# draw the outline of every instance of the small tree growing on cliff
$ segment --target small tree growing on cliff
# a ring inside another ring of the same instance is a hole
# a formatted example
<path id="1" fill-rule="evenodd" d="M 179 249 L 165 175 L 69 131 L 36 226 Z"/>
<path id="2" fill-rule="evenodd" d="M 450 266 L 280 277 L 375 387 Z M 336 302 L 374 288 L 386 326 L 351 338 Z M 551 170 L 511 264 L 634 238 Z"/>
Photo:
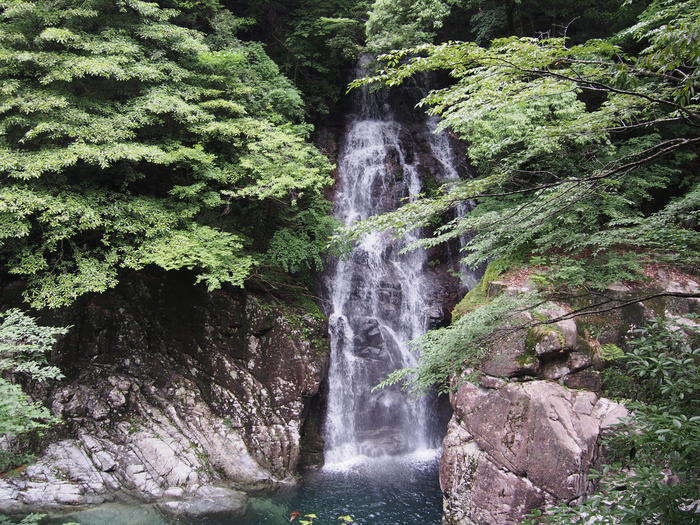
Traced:
<path id="1" fill-rule="evenodd" d="M 34 381 L 42 381 L 61 378 L 62 374 L 58 368 L 49 364 L 46 359 L 46 355 L 51 349 L 57 337 L 66 333 L 68 328 L 47 327 L 38 325 L 35 320 L 19 310 L 13 309 L 0 315 L 1 322 L 0 327 L 0 436 L 8 440 L 35 431 L 44 429 L 57 422 L 47 408 L 35 402 L 25 394 L 20 386 L 14 381 L 23 376 Z M 18 455 L 5 450 L 0 455 L 0 472 L 18 462 Z"/>

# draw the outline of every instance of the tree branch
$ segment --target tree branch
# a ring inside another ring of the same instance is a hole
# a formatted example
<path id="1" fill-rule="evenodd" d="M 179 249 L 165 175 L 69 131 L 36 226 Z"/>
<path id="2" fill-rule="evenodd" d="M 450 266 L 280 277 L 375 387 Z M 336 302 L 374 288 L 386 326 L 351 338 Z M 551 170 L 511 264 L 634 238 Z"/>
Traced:
<path id="1" fill-rule="evenodd" d="M 700 293 L 668 292 L 661 292 L 625 301 L 621 301 L 617 299 L 609 298 L 602 302 L 577 309 L 555 318 L 519 326 L 519 329 L 531 328 L 542 325 L 546 325 L 587 315 L 593 315 L 610 312 L 616 310 L 639 303 L 662 297 L 696 298 L 700 299 Z M 605 308 L 594 310 L 590 310 L 612 302 L 616 302 L 616 305 Z"/>

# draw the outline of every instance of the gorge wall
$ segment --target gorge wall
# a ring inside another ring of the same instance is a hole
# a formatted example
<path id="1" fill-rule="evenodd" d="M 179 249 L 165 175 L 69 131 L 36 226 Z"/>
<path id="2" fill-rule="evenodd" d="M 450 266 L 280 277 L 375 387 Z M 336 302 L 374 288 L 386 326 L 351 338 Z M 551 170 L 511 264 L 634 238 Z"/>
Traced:
<path id="1" fill-rule="evenodd" d="M 623 406 L 601 396 L 601 346 L 605 344 L 621 345 L 629 329 L 655 317 L 662 316 L 682 326 L 698 327 L 691 314 L 700 314 L 700 299 L 675 297 L 673 293 L 698 293 L 700 282 L 693 277 L 654 267 L 648 273 L 649 281 L 640 284 L 612 286 L 602 293 L 620 304 L 640 295 L 668 294 L 650 301 L 599 314 L 578 317 L 513 333 L 492 346 L 480 366 L 478 384 L 464 383 L 449 397 L 454 411 L 443 445 L 440 480 L 444 496 L 444 525 L 503 525 L 520 523 L 530 510 L 552 504 L 575 503 L 595 489 L 588 472 L 602 461 L 602 437 L 628 413 Z M 534 285 L 526 278 L 489 282 L 489 294 L 518 294 L 528 291 Z M 542 307 L 538 313 L 542 320 L 553 319 L 570 312 L 582 304 L 553 303 Z M 521 321 L 534 321 L 529 313 Z"/>
<path id="2" fill-rule="evenodd" d="M 250 291 L 227 289 L 211 293 L 193 285 L 187 272 L 140 272 L 127 275 L 115 290 L 81 300 L 73 307 L 44 315 L 41 323 L 73 327 L 50 359 L 67 375 L 61 382 L 43 387 L 32 385 L 32 395 L 45 402 L 64 423 L 47 435 L 37 462 L 0 479 L 0 513 L 38 511 L 131 498 L 154 503 L 167 514 L 196 516 L 224 511 L 228 515 L 245 512 L 247 496 L 295 482 L 299 469 L 323 463 L 322 416 L 330 352 L 326 320 L 320 315 Z M 700 311 L 698 300 L 667 298 L 600 316 L 566 320 L 509 336 L 493 346 L 480 366 L 479 384 L 463 383 L 449 397 L 452 413 L 443 442 L 440 476 L 446 525 L 499 525 L 519 523 L 529 510 L 561 502 L 574 503 L 594 489 L 587 473 L 601 461 L 601 438 L 625 413 L 624 407 L 601 396 L 600 345 L 620 344 L 629 327 L 661 313 L 692 324 L 686 314 Z M 330 269 L 345 279 L 343 291 L 337 294 L 335 337 L 346 342 L 368 390 L 390 369 L 366 370 L 367 362 L 384 360 L 406 365 L 386 349 L 398 333 L 401 345 L 424 330 L 443 325 L 465 288 L 455 275 L 458 245 L 442 246 L 415 257 L 396 255 L 400 247 L 376 238 L 345 263 L 332 263 Z M 458 160 L 465 157 L 450 137 L 433 135 L 434 123 L 413 109 L 422 88 L 411 85 L 347 111 L 349 126 L 322 129 L 318 139 L 329 153 L 345 155 L 346 186 L 335 186 L 335 199 L 352 198 L 346 210 L 357 215 L 382 212 L 469 169 Z M 358 431 L 350 439 L 341 434 L 336 444 L 340 456 L 411 451 L 416 443 L 404 443 L 416 415 L 395 399 L 399 391 L 385 391 L 370 399 L 370 393 L 338 408 L 343 415 L 352 406 L 354 416 L 337 422 L 351 421 Z M 698 291 L 700 283 L 685 276 L 662 272 L 651 276 L 649 290 Z M 489 283 L 489 295 L 523 293 L 533 286 L 526 280 L 504 280 Z M 549 304 L 539 314 L 551 319 L 576 307 L 571 304 Z M 622 300 L 637 290 L 620 284 L 605 292 Z M 5 303 L 12 304 L 20 286 L 12 283 L 2 290 Z M 411 291 L 414 295 L 409 314 L 397 314 Z M 393 416 L 401 423 L 387 430 L 381 426 Z M 424 419 L 422 426 L 436 425 L 435 417 Z M 351 188 L 366 175 L 365 188 Z M 325 280 L 325 297 L 333 297 Z M 414 265 L 407 274 L 400 265 Z M 351 328 L 340 326 L 343 316 Z"/>
<path id="3" fill-rule="evenodd" d="M 192 285 L 192 276 L 186 272 L 143 271 L 126 275 L 114 290 L 81 299 L 71 308 L 42 313 L 41 324 L 72 327 L 50 358 L 67 377 L 48 385 L 26 385 L 34 397 L 47 405 L 63 421 L 37 444 L 38 461 L 0 478 L 0 513 L 40 511 L 122 500 L 151 501 L 168 514 L 193 516 L 221 512 L 228 515 L 245 512 L 247 495 L 270 491 L 279 486 L 296 482 L 300 470 L 323 463 L 322 415 L 325 408 L 322 392 L 329 365 L 328 327 L 325 318 L 264 295 L 230 288 L 210 293 Z M 396 206 L 412 192 L 426 191 L 461 171 L 459 146 L 444 136 L 436 138 L 431 121 L 413 109 L 424 88 L 413 84 L 354 109 L 343 107 L 337 123 L 316 133 L 319 144 L 332 158 L 350 144 L 344 123 L 365 119 L 383 131 L 370 160 L 385 185 L 367 187 L 366 197 L 380 201 L 374 212 Z M 420 263 L 421 279 L 430 284 L 421 288 L 417 315 L 417 333 L 445 323 L 464 288 L 451 270 L 457 269 L 452 245 L 416 257 L 395 257 L 391 279 L 401 279 L 400 264 Z M 389 309 L 397 306 L 386 298 L 403 286 L 416 284 L 382 279 L 377 301 Z M 10 283 L 1 291 L 5 308 L 19 303 L 20 283 Z M 394 257 L 399 247 L 386 247 L 386 257 Z"/>
<path id="4" fill-rule="evenodd" d="M 155 502 L 167 513 L 194 515 L 216 512 L 244 512 L 247 494 L 293 481 L 303 454 L 302 436 L 311 406 L 315 404 L 329 362 L 324 318 L 252 293 L 228 289 L 210 293 L 191 285 L 191 274 L 166 272 L 141 272 L 127 276 L 115 290 L 80 301 L 74 307 L 54 313 L 41 321 L 52 325 L 73 325 L 67 337 L 58 345 L 51 359 L 63 369 L 67 378 L 42 390 L 35 387 L 33 394 L 44 401 L 64 423 L 46 439 L 50 443 L 34 464 L 0 479 L 0 512 L 23 512 L 130 498 Z M 319 446 L 312 431 L 303 440 L 309 452 L 304 461 L 313 462 Z M 3 291 L 6 299 L 14 294 L 12 285 Z"/>

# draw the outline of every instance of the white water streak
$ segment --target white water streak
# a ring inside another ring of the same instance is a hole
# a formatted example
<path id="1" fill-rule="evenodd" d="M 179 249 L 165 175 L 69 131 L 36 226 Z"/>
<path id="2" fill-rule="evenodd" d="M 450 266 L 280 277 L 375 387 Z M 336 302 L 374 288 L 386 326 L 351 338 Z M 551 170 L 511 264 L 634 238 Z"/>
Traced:
<path id="1" fill-rule="evenodd" d="M 373 458 L 384 458 L 388 456 L 432 454 L 438 444 L 434 426 L 433 404 L 430 400 L 410 398 L 396 387 L 373 392 L 372 388 L 391 371 L 416 364 L 416 355 L 409 350 L 407 342 L 425 333 L 429 325 L 431 305 L 428 301 L 432 285 L 426 269 L 428 260 L 424 250 L 415 250 L 405 254 L 399 253 L 404 246 L 417 238 L 415 233 L 402 240 L 394 240 L 389 232 L 367 234 L 356 246 L 350 256 L 333 264 L 326 275 L 330 315 L 331 357 L 327 419 L 325 431 L 326 445 L 325 458 L 328 469 L 340 468 Z M 334 215 L 346 225 L 397 208 L 404 201 L 414 199 L 422 190 L 415 144 L 405 128 L 395 120 L 382 100 L 364 91 L 359 99 L 356 116 L 349 123 L 340 149 Z M 458 179 L 453 152 L 446 137 L 435 135 L 429 145 L 440 171 L 439 180 Z M 427 120 L 424 125 L 426 134 L 434 129 L 435 121 Z"/>

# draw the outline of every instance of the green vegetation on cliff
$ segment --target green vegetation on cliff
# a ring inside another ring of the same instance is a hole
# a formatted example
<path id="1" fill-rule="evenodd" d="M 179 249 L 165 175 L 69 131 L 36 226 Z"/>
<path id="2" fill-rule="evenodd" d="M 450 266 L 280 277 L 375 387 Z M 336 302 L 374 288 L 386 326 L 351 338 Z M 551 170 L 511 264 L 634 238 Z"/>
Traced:
<path id="1" fill-rule="evenodd" d="M 452 130 L 469 143 L 468 156 L 479 172 L 477 177 L 444 187 L 442 194 L 415 201 L 395 212 L 370 219 L 351 233 L 358 236 L 367 230 L 393 228 L 400 233 L 431 225 L 431 221 L 465 200 L 478 202 L 473 212 L 436 229 L 430 237 L 415 242 L 413 247 L 431 247 L 474 231 L 475 235 L 465 249 L 464 263 L 475 266 L 497 257 L 526 262 L 534 255 L 536 265 L 545 262 L 554 269 L 577 271 L 577 283 L 590 283 L 603 266 L 609 267 L 602 280 L 625 278 L 634 252 L 693 268 L 700 262 L 700 236 L 696 227 L 700 181 L 692 168 L 700 144 L 698 90 L 698 6 L 696 2 L 655 2 L 641 17 L 638 24 L 606 40 L 593 40 L 570 47 L 566 38 L 503 38 L 484 48 L 471 42 L 429 45 L 393 53 L 383 58 L 388 68 L 353 85 L 381 82 L 393 86 L 420 72 L 445 70 L 454 78 L 454 85 L 429 93 L 421 103 L 431 112 L 442 117 L 441 128 Z"/>
<path id="2" fill-rule="evenodd" d="M 210 20 L 214 29 L 209 36 L 178 23 L 178 10 L 154 2 L 110 0 L 25 2 L 14 0 L 0 3 L 0 177 L 0 251 L 4 271 L 28 281 L 26 299 L 34 306 L 59 307 L 86 293 L 103 291 L 116 285 L 120 269 L 155 265 L 165 269 L 191 268 L 210 290 L 227 283 L 240 286 L 252 273 L 276 267 L 293 272 L 319 263 L 319 255 L 331 226 L 322 190 L 331 182 L 329 161 L 307 140 L 311 129 L 302 122 L 304 107 L 298 91 L 258 44 L 239 41 L 231 32 L 238 22 L 229 12 L 217 11 Z"/>

